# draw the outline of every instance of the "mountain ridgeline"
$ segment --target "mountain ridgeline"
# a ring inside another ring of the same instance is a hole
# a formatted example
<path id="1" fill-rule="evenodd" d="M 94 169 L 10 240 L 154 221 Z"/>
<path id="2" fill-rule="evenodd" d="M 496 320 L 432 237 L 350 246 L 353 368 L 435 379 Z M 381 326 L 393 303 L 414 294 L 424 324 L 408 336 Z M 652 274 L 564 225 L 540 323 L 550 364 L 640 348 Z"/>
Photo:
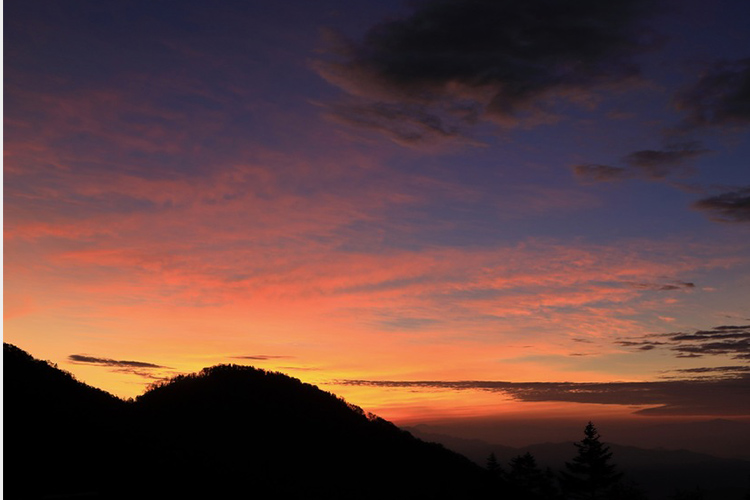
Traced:
<path id="1" fill-rule="evenodd" d="M 413 431 L 426 439 L 440 441 L 456 451 L 423 440 L 327 392 L 283 374 L 237 365 L 220 365 L 154 385 L 137 399 L 126 401 L 77 381 L 72 375 L 9 344 L 4 345 L 4 499 L 89 498 L 110 499 L 222 499 L 227 498 L 365 500 L 373 499 L 458 500 L 488 499 L 519 500 L 750 500 L 745 478 L 750 479 L 750 461 L 719 459 L 683 451 L 651 450 L 605 445 L 591 421 L 584 430 L 584 439 L 576 443 L 546 444 L 522 450 Z"/>
<path id="2" fill-rule="evenodd" d="M 461 499 L 480 498 L 485 479 L 484 471 L 468 459 L 437 444 L 424 442 L 386 421 L 366 413 L 334 395 L 290 377 L 246 366 L 222 365 L 204 369 L 200 373 L 178 377 L 153 387 L 134 401 L 125 401 L 75 380 L 73 376 L 8 344 L 4 344 L 5 461 L 4 480 L 5 498 L 192 498 Z"/>

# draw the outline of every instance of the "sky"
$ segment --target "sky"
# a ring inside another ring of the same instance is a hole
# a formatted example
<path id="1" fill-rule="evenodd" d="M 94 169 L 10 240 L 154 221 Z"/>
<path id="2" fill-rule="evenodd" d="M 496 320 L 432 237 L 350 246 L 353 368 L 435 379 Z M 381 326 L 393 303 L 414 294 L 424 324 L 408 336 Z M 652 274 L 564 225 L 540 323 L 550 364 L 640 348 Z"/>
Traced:
<path id="1" fill-rule="evenodd" d="M 428 0 L 424 1 L 62 1 L 10 2 L 4 9 L 3 339 L 121 398 L 135 397 L 163 379 L 221 363 L 247 364 L 301 378 L 400 425 L 443 421 L 620 418 L 634 421 L 750 417 L 750 4 L 743 0 L 679 1 Z"/>

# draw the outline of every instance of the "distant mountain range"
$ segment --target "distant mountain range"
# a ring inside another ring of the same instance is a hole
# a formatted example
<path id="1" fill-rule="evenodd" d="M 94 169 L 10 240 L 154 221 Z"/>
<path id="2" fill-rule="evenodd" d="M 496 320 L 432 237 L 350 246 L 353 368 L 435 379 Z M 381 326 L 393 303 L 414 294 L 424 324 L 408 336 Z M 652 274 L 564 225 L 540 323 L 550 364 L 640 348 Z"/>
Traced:
<path id="1" fill-rule="evenodd" d="M 627 436 L 627 443 L 640 447 L 654 447 L 675 448 L 674 443 L 683 443 L 692 451 L 729 458 L 738 458 L 750 460 L 750 423 L 717 418 L 712 420 L 642 426 L 636 435 Z"/>
<path id="2" fill-rule="evenodd" d="M 685 450 L 647 449 L 608 443 L 613 455 L 613 460 L 626 475 L 626 479 L 631 480 L 652 499 L 673 499 L 678 489 L 684 492 L 701 491 L 700 500 L 750 499 L 750 479 L 750 461 L 739 459 L 727 459 Z M 475 439 L 466 439 L 430 432 L 428 425 L 404 428 L 423 440 L 439 443 L 469 458 L 479 465 L 484 465 L 492 452 L 501 464 L 507 464 L 512 458 L 529 452 L 536 458 L 540 466 L 558 470 L 563 469 L 565 462 L 571 460 L 576 452 L 572 438 L 569 442 L 536 444 L 524 447 L 510 447 Z M 709 429 L 725 422 L 709 422 Z M 697 425 L 696 429 L 705 429 L 707 425 Z M 705 438 L 701 435 L 695 434 L 700 440 Z M 738 424 L 739 428 L 744 428 L 743 424 Z"/>
<path id="3" fill-rule="evenodd" d="M 738 416 L 731 419 L 722 418 L 681 420 L 668 417 L 661 418 L 632 415 L 629 419 L 602 416 L 596 418 L 594 422 L 602 433 L 605 441 L 643 448 L 685 449 L 718 457 L 750 460 L 750 417 Z M 424 432 L 469 438 L 475 438 L 519 448 L 533 443 L 554 442 L 563 438 L 575 440 L 581 431 L 582 423 L 568 418 L 501 419 L 485 418 L 446 420 L 419 425 Z"/>
<path id="4" fill-rule="evenodd" d="M 285 375 L 244 366 L 219 365 L 153 387 L 133 401 L 125 401 L 76 380 L 72 375 L 9 344 L 4 345 L 4 499 L 81 498 L 146 499 L 237 498 L 286 499 L 393 499 L 438 500 L 499 498 L 508 500 L 532 497 L 510 493 L 507 485 L 483 468 L 487 457 L 493 451 L 503 465 L 521 453 L 531 452 L 540 464 L 557 470 L 576 453 L 571 443 L 537 445 L 522 449 L 430 434 L 421 429 L 403 430 L 331 394 Z M 750 489 L 750 461 L 720 459 L 684 451 L 648 450 L 612 445 L 615 462 L 647 491 L 651 500 L 671 498 L 677 486 L 691 488 L 698 484 L 706 493 L 705 500 L 743 500 Z"/>

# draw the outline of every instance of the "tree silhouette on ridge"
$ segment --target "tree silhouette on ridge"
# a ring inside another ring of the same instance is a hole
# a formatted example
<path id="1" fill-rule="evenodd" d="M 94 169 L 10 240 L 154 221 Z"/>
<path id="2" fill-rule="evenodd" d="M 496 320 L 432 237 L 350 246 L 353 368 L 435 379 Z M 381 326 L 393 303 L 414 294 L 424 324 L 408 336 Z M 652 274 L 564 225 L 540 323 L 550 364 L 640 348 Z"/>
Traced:
<path id="1" fill-rule="evenodd" d="M 575 500 L 596 500 L 613 498 L 616 494 L 617 487 L 622 477 L 622 473 L 618 472 L 615 465 L 611 462 L 612 454 L 607 446 L 600 441 L 600 436 L 593 423 L 589 422 L 584 430 L 585 437 L 580 442 L 574 443 L 578 452 L 571 462 L 565 462 L 565 470 L 561 472 L 561 483 L 563 490 L 568 497 Z"/>
<path id="2" fill-rule="evenodd" d="M 551 500 L 559 497 L 554 484 L 554 475 L 550 470 L 544 471 L 539 467 L 534 456 L 528 452 L 511 459 L 509 466 L 509 470 L 506 476 L 508 488 L 508 498 L 522 500 Z"/>

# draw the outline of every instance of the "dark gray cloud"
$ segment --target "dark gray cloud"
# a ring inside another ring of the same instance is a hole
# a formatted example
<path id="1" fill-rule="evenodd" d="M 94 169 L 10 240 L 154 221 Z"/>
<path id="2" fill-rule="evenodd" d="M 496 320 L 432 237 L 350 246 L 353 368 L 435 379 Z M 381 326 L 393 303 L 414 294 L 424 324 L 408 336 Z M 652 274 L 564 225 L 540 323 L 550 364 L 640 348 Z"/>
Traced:
<path id="1" fill-rule="evenodd" d="M 245 356 L 233 356 L 232 359 L 240 359 L 247 360 L 264 361 L 278 359 L 288 359 L 292 358 L 291 356 L 277 355 L 247 355 Z"/>
<path id="2" fill-rule="evenodd" d="M 661 291 L 666 291 L 687 290 L 695 288 L 695 284 L 691 282 L 679 281 L 675 281 L 668 283 L 633 282 L 626 282 L 631 286 L 642 290 Z"/>
<path id="3" fill-rule="evenodd" d="M 653 46 L 654 36 L 643 26 L 643 20 L 655 3 L 636 0 L 558 2 L 554 0 L 511 0 L 500 2 L 489 0 L 434 0 L 419 3 L 409 16 L 385 21 L 370 28 L 361 41 L 346 40 L 339 36 L 329 54 L 330 59 L 315 61 L 314 66 L 321 76 L 346 91 L 355 101 L 332 108 L 332 112 L 348 122 L 382 130 L 408 142 L 416 142 L 432 136 L 459 136 L 461 128 L 484 118 L 511 124 L 520 121 L 530 123 L 554 120 L 550 104 L 553 99 L 566 99 L 575 93 L 578 97 L 601 85 L 618 84 L 640 73 L 634 56 Z"/>
<path id="4" fill-rule="evenodd" d="M 76 364 L 89 364 L 103 366 L 126 368 L 167 368 L 163 366 L 151 363 L 139 361 L 120 360 L 116 360 L 108 358 L 95 357 L 86 355 L 76 354 L 67 356 L 69 361 Z"/>
<path id="5" fill-rule="evenodd" d="M 750 222 L 750 186 L 746 186 L 733 191 L 726 192 L 721 194 L 704 198 L 694 203 L 693 208 L 707 212 L 712 219 L 722 222 Z"/>
<path id="6" fill-rule="evenodd" d="M 634 151 L 623 157 L 622 161 L 626 167 L 597 164 L 584 164 L 572 166 L 574 172 L 580 179 L 598 182 L 609 182 L 637 178 L 658 181 L 663 180 L 673 174 L 684 172 L 689 161 L 699 156 L 707 154 L 710 150 L 702 148 L 698 141 L 690 141 L 682 144 L 670 145 L 663 149 L 655 150 L 650 149 Z"/>
<path id="7" fill-rule="evenodd" d="M 709 126 L 745 126 L 750 124 L 750 58 L 745 58 L 733 61 L 723 61 L 715 63 L 706 69 L 697 82 L 685 88 L 677 94 L 674 101 L 677 109 L 686 113 L 685 124 L 686 128 Z"/>
<path id="8" fill-rule="evenodd" d="M 637 409 L 634 413 L 656 415 L 750 415 L 750 376 L 746 375 L 737 377 L 702 380 L 676 380 L 649 382 L 589 383 L 552 382 L 518 383 L 499 381 L 385 381 L 351 380 L 339 381 L 344 384 L 380 387 L 467 390 L 483 390 L 501 393 L 523 402 L 539 402 L 558 401 L 562 402 L 646 406 L 651 408 Z"/>
<path id="9" fill-rule="evenodd" d="M 750 325 L 743 325 L 737 326 L 728 325 L 716 327 L 710 330 L 700 330 L 693 332 L 677 332 L 647 335 L 637 339 L 627 339 L 616 342 L 625 347 L 630 347 L 640 350 L 667 349 L 675 353 L 676 357 L 689 358 L 697 358 L 707 356 L 725 355 L 735 359 L 750 360 Z"/>

